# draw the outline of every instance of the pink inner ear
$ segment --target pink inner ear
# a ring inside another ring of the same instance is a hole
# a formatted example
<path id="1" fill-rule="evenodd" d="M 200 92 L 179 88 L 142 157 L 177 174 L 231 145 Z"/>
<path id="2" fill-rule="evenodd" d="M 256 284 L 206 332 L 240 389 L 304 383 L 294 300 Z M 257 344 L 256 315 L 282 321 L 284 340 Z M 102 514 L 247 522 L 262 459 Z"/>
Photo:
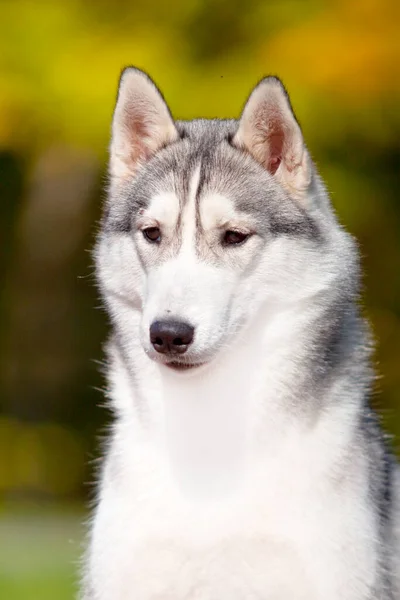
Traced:
<path id="1" fill-rule="evenodd" d="M 125 120 L 126 122 L 126 126 L 129 132 L 130 143 L 131 145 L 130 160 L 134 163 L 141 159 L 147 159 L 150 154 L 150 150 L 146 144 L 148 133 L 148 127 L 145 120 L 145 115 L 135 107 L 135 110 L 130 109 L 126 110 Z"/>
<path id="2" fill-rule="evenodd" d="M 268 142 L 269 149 L 267 169 L 271 174 L 275 174 L 281 162 L 283 157 L 284 135 L 283 131 L 276 122 L 273 132 L 268 137 L 267 144 Z"/>
<path id="3" fill-rule="evenodd" d="M 267 167 L 268 171 L 272 174 L 276 174 L 275 173 L 279 167 L 281 160 L 281 159 L 277 157 L 275 158 L 271 158 Z"/>

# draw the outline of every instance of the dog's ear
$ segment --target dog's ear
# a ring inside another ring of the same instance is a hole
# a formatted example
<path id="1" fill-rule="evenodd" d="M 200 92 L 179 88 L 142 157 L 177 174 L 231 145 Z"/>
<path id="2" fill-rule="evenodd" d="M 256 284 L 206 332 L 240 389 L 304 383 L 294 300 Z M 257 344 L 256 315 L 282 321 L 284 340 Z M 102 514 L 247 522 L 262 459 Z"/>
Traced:
<path id="1" fill-rule="evenodd" d="M 156 85 L 145 73 L 133 67 L 128 67 L 122 73 L 119 84 L 118 96 L 112 123 L 112 134 L 110 150 L 110 176 L 118 181 L 123 181 L 133 176 L 137 168 L 164 146 L 178 139 L 179 136 L 169 109 Z"/>
<path id="2" fill-rule="evenodd" d="M 275 77 L 267 77 L 258 84 L 248 98 L 240 118 L 238 130 L 233 139 L 234 145 L 249 152 L 263 167 L 276 177 L 280 184 L 295 198 L 302 199 L 309 185 L 311 178 L 311 168 L 309 156 L 305 147 L 300 127 L 293 112 L 288 95 L 281 81 Z"/>

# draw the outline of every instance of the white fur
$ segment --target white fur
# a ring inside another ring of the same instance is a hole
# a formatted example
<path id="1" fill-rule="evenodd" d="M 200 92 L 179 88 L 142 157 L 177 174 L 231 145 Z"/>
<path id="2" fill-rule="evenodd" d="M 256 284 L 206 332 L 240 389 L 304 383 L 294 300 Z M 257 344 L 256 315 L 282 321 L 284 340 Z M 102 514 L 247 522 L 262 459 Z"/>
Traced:
<path id="1" fill-rule="evenodd" d="M 364 494 L 367 461 L 360 446 L 353 440 L 362 392 L 349 403 L 326 402 L 326 410 L 316 418 L 315 412 L 307 410 L 307 399 L 288 395 L 302 374 L 298 363 L 309 322 L 310 311 L 316 318 L 319 295 L 335 275 L 335 266 L 330 262 L 324 278 L 319 272 L 317 280 L 304 267 L 301 277 L 308 296 L 302 301 L 293 279 L 297 261 L 290 270 L 290 251 L 286 254 L 279 245 L 264 258 L 270 269 L 282 269 L 282 260 L 291 274 L 285 282 L 279 280 L 268 290 L 270 301 L 265 298 L 266 283 L 259 270 L 252 275 L 238 306 L 247 298 L 246 311 L 251 317 L 248 325 L 221 351 L 209 365 L 184 373 L 176 373 L 148 358 L 149 349 L 133 337 L 130 351 L 135 357 L 135 382 L 134 386 L 116 351 L 111 365 L 111 397 L 118 415 L 104 473 L 92 536 L 89 571 L 96 584 L 95 600 L 246 600 L 255 599 L 360 600 L 365 598 L 376 572 L 377 550 L 373 544 L 365 544 L 365 537 L 373 537 L 374 519 Z M 205 330 L 198 343 L 202 352 L 204 340 L 213 336 L 212 307 L 221 319 L 220 309 L 234 293 L 235 285 L 228 285 L 232 275 L 225 274 L 226 280 L 212 280 L 212 267 L 200 265 L 183 245 L 182 254 L 161 266 L 149 288 L 143 312 L 118 301 L 119 317 L 125 309 L 127 329 L 143 332 L 152 318 L 160 314 L 160 291 L 166 289 L 167 304 L 182 318 L 187 318 L 192 305 L 198 306 L 191 315 Z M 287 286 L 286 302 L 276 303 L 276 296 L 285 297 L 280 286 Z M 340 397 L 340 389 L 333 388 L 330 393 Z M 131 278 L 125 271 L 125 286 Z M 180 289 L 179 282 L 186 282 L 185 290 Z"/>
<path id="2" fill-rule="evenodd" d="M 84 600 L 393 600 L 382 579 L 378 508 L 370 497 L 368 437 L 359 424 L 369 380 L 364 383 L 364 338 L 352 304 L 353 280 L 358 276 L 353 242 L 333 220 L 322 185 L 314 179 L 314 198 L 309 192 L 308 207 L 318 207 L 318 226 L 323 244 L 303 235 L 268 235 L 268 227 L 257 232 L 256 211 L 241 214 L 228 194 L 206 191 L 196 212 L 201 163 L 193 169 L 181 215 L 178 197 L 170 191 L 153 196 L 130 232 L 105 231 L 100 237 L 96 258 L 102 291 L 121 343 L 111 343 L 109 373 L 110 397 L 115 419 L 102 475 L 85 570 Z M 239 143 L 252 146 L 254 122 L 261 130 L 262 154 L 255 157 L 272 169 L 270 193 L 278 194 L 272 176 L 299 198 L 308 184 L 308 159 L 301 135 L 281 86 L 273 80 L 256 88 L 239 125 Z M 307 379 L 317 338 L 312 335 L 316 326 L 323 337 L 326 308 L 336 308 L 336 299 L 345 304 L 345 314 L 354 329 L 355 341 L 346 339 L 341 328 L 345 360 L 326 378 L 320 395 L 317 381 Z M 164 365 L 149 340 L 149 327 L 155 320 L 168 318 L 189 322 L 195 329 L 194 339 L 185 356 L 203 366 L 179 373 Z M 173 134 L 168 112 L 150 84 L 136 75 L 134 95 L 151 116 L 147 130 L 156 138 L 144 142 L 153 150 L 160 140 L 160 132 Z M 265 103 L 275 125 L 278 117 L 289 119 L 289 126 L 277 129 L 293 135 L 279 146 L 280 156 L 270 155 L 275 146 L 266 120 L 253 117 Z M 255 233 L 243 245 L 227 250 L 221 242 L 221 225 Z M 163 242 L 151 245 L 143 235 L 143 226 L 159 227 Z M 174 235 L 180 218 L 181 243 L 176 250 Z M 120 102 L 114 122 L 119 138 L 118 117 L 125 114 Z M 139 153 L 143 139 L 134 141 Z M 235 151 L 225 142 L 226 153 Z M 199 230 L 203 241 L 195 241 Z"/>
<path id="3" fill-rule="evenodd" d="M 305 419 L 292 419 L 280 402 L 280 372 L 295 378 L 297 373 L 287 373 L 287 345 L 279 343 L 286 327 L 296 347 L 298 315 L 288 313 L 278 316 L 267 327 L 262 315 L 253 330 L 247 332 L 245 346 L 227 351 L 220 362 L 199 372 L 184 375 L 172 373 L 143 357 L 139 388 L 146 391 L 146 402 L 161 414 L 139 415 L 135 407 L 135 400 L 123 369 L 115 365 L 113 397 L 120 406 L 130 397 L 132 402 L 118 421 L 106 470 L 92 539 L 91 569 L 99 600 L 145 600 L 157 598 L 180 600 L 298 599 L 357 600 L 364 598 L 373 577 L 377 558 L 373 548 L 363 543 L 373 526 L 368 506 L 360 498 L 359 490 L 363 485 L 363 456 L 359 451 L 352 454 L 347 477 L 338 483 L 334 471 L 350 449 L 356 405 L 332 407 L 316 424 Z M 118 469 L 118 485 L 113 470 Z"/>

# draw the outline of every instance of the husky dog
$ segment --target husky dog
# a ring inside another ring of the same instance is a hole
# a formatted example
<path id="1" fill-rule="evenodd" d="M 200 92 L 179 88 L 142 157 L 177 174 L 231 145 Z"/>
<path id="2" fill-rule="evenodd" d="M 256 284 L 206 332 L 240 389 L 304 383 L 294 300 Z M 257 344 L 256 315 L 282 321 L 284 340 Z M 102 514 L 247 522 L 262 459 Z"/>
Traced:
<path id="1" fill-rule="evenodd" d="M 369 401 L 374 378 L 370 363 L 372 342 L 357 305 L 360 279 L 359 255 L 353 238 L 339 225 L 307 148 L 283 84 L 275 77 L 264 78 L 250 94 L 239 120 L 175 121 L 154 82 L 137 68 L 128 68 L 122 73 L 112 127 L 109 192 L 95 254 L 99 284 L 114 329 L 108 348 L 108 383 L 114 422 L 103 467 L 84 570 L 82 598 L 90 600 L 399 600 L 399 475 Z"/>

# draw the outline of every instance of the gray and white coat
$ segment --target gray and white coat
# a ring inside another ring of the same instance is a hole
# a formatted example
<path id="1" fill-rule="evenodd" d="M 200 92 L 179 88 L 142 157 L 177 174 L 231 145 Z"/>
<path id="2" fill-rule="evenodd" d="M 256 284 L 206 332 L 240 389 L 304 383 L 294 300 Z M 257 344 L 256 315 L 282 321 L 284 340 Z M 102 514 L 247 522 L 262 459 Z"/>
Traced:
<path id="1" fill-rule="evenodd" d="M 338 223 L 323 184 L 310 157 L 283 84 L 272 76 L 261 81 L 251 93 L 239 120 L 174 121 L 161 94 L 147 74 L 130 67 L 122 73 L 112 127 L 109 192 L 95 254 L 100 289 L 114 329 L 107 348 L 109 395 L 114 421 L 100 478 L 83 573 L 82 596 L 83 600 L 399 600 L 399 472 L 369 401 L 374 378 L 371 362 L 372 340 L 359 309 L 360 264 L 356 242 Z"/>

